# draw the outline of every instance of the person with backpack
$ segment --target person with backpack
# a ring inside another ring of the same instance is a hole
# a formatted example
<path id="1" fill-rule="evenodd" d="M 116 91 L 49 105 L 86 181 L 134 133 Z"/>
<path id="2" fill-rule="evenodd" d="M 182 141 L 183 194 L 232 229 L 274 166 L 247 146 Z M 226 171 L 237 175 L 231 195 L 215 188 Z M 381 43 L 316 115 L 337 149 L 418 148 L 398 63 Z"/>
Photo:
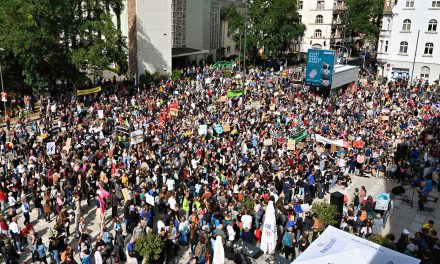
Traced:
<path id="1" fill-rule="evenodd" d="M 291 260 L 295 259 L 295 244 L 296 242 L 294 234 L 292 233 L 293 229 L 292 225 L 287 228 L 287 232 L 283 235 L 282 242 L 284 248 L 285 258 L 288 260 L 291 255 Z"/>
<path id="2" fill-rule="evenodd" d="M 358 209 L 359 210 L 360 199 L 359 194 L 359 189 L 357 188 L 355 188 L 354 196 L 353 200 L 353 204 L 357 213 Z"/>
<path id="3" fill-rule="evenodd" d="M 37 261 L 47 264 L 47 249 L 45 245 L 43 243 L 41 238 L 38 238 L 33 248 L 33 255 L 35 255 Z"/>

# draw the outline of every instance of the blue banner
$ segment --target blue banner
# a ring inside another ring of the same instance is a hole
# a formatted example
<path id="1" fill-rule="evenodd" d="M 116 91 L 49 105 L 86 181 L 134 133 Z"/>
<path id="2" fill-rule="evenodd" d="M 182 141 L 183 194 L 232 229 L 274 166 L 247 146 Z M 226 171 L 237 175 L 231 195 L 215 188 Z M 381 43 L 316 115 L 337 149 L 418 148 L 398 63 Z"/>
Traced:
<path id="1" fill-rule="evenodd" d="M 312 86 L 331 89 L 334 70 L 335 60 L 335 51 L 331 50 L 309 49 L 306 68 L 306 84 Z"/>

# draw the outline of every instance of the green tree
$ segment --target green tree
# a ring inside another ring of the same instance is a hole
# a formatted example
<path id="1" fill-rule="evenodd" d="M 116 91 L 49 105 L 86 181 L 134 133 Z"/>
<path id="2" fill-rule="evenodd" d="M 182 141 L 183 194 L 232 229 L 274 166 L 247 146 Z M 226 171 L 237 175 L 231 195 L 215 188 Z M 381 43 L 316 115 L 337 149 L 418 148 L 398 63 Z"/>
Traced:
<path id="1" fill-rule="evenodd" d="M 250 215 L 254 215 L 255 211 L 254 210 L 255 204 L 255 200 L 251 199 L 246 199 L 245 201 L 244 199 L 242 206 L 243 204 L 243 209 Z"/>
<path id="2" fill-rule="evenodd" d="M 338 216 L 337 207 L 324 201 L 325 202 L 320 202 L 313 204 L 311 211 L 318 219 L 324 226 L 333 225 L 337 224 L 338 222 Z"/>
<path id="3" fill-rule="evenodd" d="M 121 74 L 127 70 L 126 45 L 120 31 L 115 26 L 112 21 L 113 14 L 123 10 L 122 0 L 43 0 L 33 1 L 11 0 L 2 0 L 0 7 L 0 47 L 4 49 L 0 58 L 5 62 L 6 70 L 15 67 L 14 71 L 9 71 L 23 84 L 31 86 L 37 90 L 47 87 L 59 79 L 69 79 L 76 83 L 84 79 L 86 73 L 98 74 L 116 64 Z"/>
<path id="4" fill-rule="evenodd" d="M 345 18 L 345 22 L 347 30 L 353 34 L 353 36 L 358 36 L 362 34 L 364 37 L 361 41 L 361 46 L 364 39 L 371 41 L 372 43 L 376 43 L 379 36 L 382 16 L 383 16 L 384 0 L 346 0 L 346 6 L 347 6 Z"/>
<path id="5" fill-rule="evenodd" d="M 288 0 L 274 0 L 270 1 L 264 0 L 247 0 L 243 7 L 238 8 L 232 5 L 224 8 L 221 15 L 223 18 L 228 20 L 229 29 L 233 36 L 234 40 L 238 45 L 240 36 L 244 36 L 246 25 L 246 48 L 248 53 L 255 57 L 260 49 L 264 49 L 264 55 L 271 56 L 279 56 L 290 49 L 291 45 L 297 40 L 301 39 L 304 35 L 305 27 L 301 22 L 299 14 L 297 11 L 296 1 Z"/>
<path id="6" fill-rule="evenodd" d="M 144 259 L 146 263 L 153 263 L 158 260 L 159 260 L 161 253 L 162 249 L 162 245 L 161 238 L 155 233 L 149 232 L 151 233 L 142 233 L 140 237 L 136 240 L 135 245 L 135 251 L 139 253 Z"/>

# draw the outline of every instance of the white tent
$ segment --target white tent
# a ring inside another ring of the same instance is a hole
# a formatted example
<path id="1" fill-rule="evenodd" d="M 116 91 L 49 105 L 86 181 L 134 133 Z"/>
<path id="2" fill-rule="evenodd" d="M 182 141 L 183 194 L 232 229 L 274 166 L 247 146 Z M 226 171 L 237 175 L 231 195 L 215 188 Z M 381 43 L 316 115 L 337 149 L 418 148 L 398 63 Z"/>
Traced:
<path id="1" fill-rule="evenodd" d="M 263 228 L 260 247 L 263 252 L 266 253 L 270 254 L 274 252 L 275 250 L 276 245 L 277 241 L 277 229 L 275 215 L 275 211 L 273 203 L 273 201 L 269 201 L 269 203 L 266 208 Z"/>
<path id="2" fill-rule="evenodd" d="M 222 238 L 221 236 L 217 236 L 216 239 L 214 246 L 214 253 L 213 260 L 213 264 L 224 264 L 225 262 L 225 257 L 224 250 L 222 242 Z"/>
<path id="3" fill-rule="evenodd" d="M 350 263 L 363 264 L 419 264 L 420 260 L 400 253 L 364 239 L 348 233 L 331 226 L 329 226 L 292 264 L 321 264 L 325 263 L 338 264 L 346 264 Z"/>

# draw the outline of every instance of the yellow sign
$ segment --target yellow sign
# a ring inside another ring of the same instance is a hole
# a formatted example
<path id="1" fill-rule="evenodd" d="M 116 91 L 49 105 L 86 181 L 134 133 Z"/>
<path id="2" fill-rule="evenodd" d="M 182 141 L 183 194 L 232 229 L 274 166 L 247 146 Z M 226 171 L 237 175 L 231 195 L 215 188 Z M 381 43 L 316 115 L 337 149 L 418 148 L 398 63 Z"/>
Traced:
<path id="1" fill-rule="evenodd" d="M 99 86 L 94 88 L 82 90 L 77 90 L 77 96 L 86 95 L 99 92 L 101 91 L 101 86 Z"/>

